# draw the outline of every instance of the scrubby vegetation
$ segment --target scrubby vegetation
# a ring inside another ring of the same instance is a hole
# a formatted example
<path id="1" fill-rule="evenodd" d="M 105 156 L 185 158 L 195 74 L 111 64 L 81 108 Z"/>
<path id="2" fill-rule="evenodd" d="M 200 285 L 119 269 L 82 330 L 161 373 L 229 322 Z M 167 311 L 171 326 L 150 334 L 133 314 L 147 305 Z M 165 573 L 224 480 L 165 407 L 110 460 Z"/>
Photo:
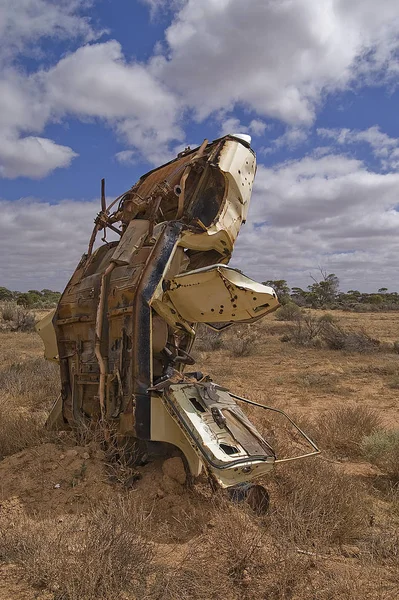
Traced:
<path id="1" fill-rule="evenodd" d="M 350 352 L 368 353 L 375 352 L 381 349 L 381 342 L 371 336 L 363 330 L 347 329 L 338 324 L 330 313 L 325 313 L 320 316 L 304 309 L 298 312 L 294 312 L 291 317 L 282 319 L 277 316 L 278 320 L 288 320 L 292 323 L 287 327 L 283 337 L 281 339 L 285 342 L 291 342 L 296 345 L 312 347 L 326 347 L 333 350 L 340 350 Z M 390 350 L 396 352 L 395 344 L 389 346 Z M 286 305 L 279 309 L 284 311 L 284 316 L 286 307 L 291 305 Z"/>
<path id="2" fill-rule="evenodd" d="M 384 287 L 372 293 L 366 293 L 355 290 L 344 292 L 339 291 L 339 278 L 333 273 L 329 274 L 321 268 L 318 278 L 311 276 L 312 282 L 306 289 L 295 287 L 290 288 L 285 280 L 268 280 L 263 283 L 274 288 L 283 307 L 279 314 L 284 314 L 285 305 L 293 303 L 300 307 L 306 307 L 316 309 L 325 309 L 334 310 L 338 309 L 359 312 L 399 310 L 399 292 L 391 291 Z"/>
<path id="3" fill-rule="evenodd" d="M 18 305 L 28 308 L 34 308 L 43 309 L 52 308 L 56 306 L 60 297 L 60 293 L 49 289 L 37 290 L 30 290 L 27 292 L 12 291 L 4 287 L 0 287 L 0 302 L 16 303 Z"/>
<path id="4" fill-rule="evenodd" d="M 380 429 L 364 437 L 362 441 L 361 447 L 364 457 L 371 462 L 373 462 L 392 478 L 396 484 L 399 484 L 399 429 L 387 430 Z"/>
<path id="5" fill-rule="evenodd" d="M 48 439 L 48 434 L 43 427 L 51 406 L 59 393 L 59 379 L 58 366 L 41 358 L 15 363 L 0 370 L 0 459 L 28 447 L 34 446 L 39 443 Z"/>
<path id="6" fill-rule="evenodd" d="M 17 305 L 16 302 L 12 301 L 0 305 L 0 331 L 13 331 L 30 332 L 34 330 L 36 320 L 34 314 L 22 306 Z"/>
<path id="7" fill-rule="evenodd" d="M 398 597 L 399 533 L 398 425 L 395 401 L 399 366 L 394 348 L 397 314 L 360 316 L 352 313 L 316 311 L 305 307 L 287 320 L 272 317 L 249 327 L 237 326 L 220 333 L 201 327 L 194 350 L 199 368 L 243 396 L 285 409 L 320 446 L 322 455 L 303 460 L 278 464 L 274 472 L 262 481 L 271 494 L 269 513 L 259 516 L 245 506 L 228 501 L 223 493 L 214 495 L 205 479 L 193 485 L 167 487 L 161 465 L 151 462 L 141 468 L 142 481 L 130 468 L 120 447 L 116 456 L 105 450 L 101 432 L 50 434 L 42 428 L 48 411 L 59 392 L 58 366 L 41 359 L 41 341 L 26 332 L 5 332 L 2 337 L 0 379 L 0 568 L 16 568 L 18 580 L 29 584 L 33 597 L 49 600 L 217 600 L 251 600 L 255 598 L 273 600 L 394 600 Z M 280 453 L 278 421 L 263 418 L 261 409 L 253 408 L 250 417 Z M 297 329 L 306 343 L 282 343 L 281 336 L 294 336 Z M 19 600 L 18 593 L 7 596 Z"/>
<path id="8" fill-rule="evenodd" d="M 315 438 L 319 440 L 322 450 L 326 450 L 332 455 L 341 458 L 358 458 L 364 454 L 363 443 L 365 438 L 372 437 L 377 430 L 381 427 L 381 419 L 379 415 L 375 410 L 359 405 L 350 405 L 335 408 L 321 415 L 309 425 Z"/>

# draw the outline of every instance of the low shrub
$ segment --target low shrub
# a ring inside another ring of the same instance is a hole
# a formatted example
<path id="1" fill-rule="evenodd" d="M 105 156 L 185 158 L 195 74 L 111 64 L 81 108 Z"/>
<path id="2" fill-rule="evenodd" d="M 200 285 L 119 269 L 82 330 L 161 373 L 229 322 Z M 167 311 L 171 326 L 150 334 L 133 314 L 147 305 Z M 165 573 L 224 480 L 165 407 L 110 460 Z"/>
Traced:
<path id="1" fill-rule="evenodd" d="M 321 344 L 321 334 L 326 324 L 318 317 L 309 312 L 300 312 L 295 318 L 293 323 L 288 329 L 287 334 L 289 341 L 295 344 L 303 346 L 316 346 Z"/>
<path id="2" fill-rule="evenodd" d="M 399 430 L 379 430 L 365 436 L 362 441 L 361 448 L 363 455 L 365 459 L 375 464 L 396 482 L 399 482 Z"/>
<path id="3" fill-rule="evenodd" d="M 12 321 L 16 318 L 16 314 L 18 310 L 18 306 L 13 302 L 6 302 L 1 308 L 1 316 L 3 320 L 8 322 Z"/>
<path id="4" fill-rule="evenodd" d="M 280 321 L 292 321 L 296 319 L 299 314 L 301 314 L 301 308 L 296 304 L 292 302 L 288 302 L 281 306 L 276 312 L 276 319 Z"/>
<path id="5" fill-rule="evenodd" d="M 3 330 L 8 331 L 13 331 L 30 332 L 34 331 L 36 321 L 35 316 L 22 306 L 17 305 L 15 302 L 8 302 L 3 305 L 1 309 L 1 316 L 4 322 L 3 326 Z"/>
<path id="6" fill-rule="evenodd" d="M 327 312 L 325 313 L 319 317 L 320 322 L 325 323 L 334 323 L 336 320 L 336 318 L 330 313 Z"/>
<path id="7" fill-rule="evenodd" d="M 303 548 L 311 547 L 313 551 L 321 550 L 329 545 L 347 543 L 357 538 L 365 526 L 366 502 L 362 488 L 353 480 L 347 476 L 336 471 L 332 465 L 316 458 L 280 465 L 276 471 L 275 480 L 277 485 L 275 507 L 270 516 L 270 527 L 274 537 L 280 536 Z"/>
<path id="8" fill-rule="evenodd" d="M 249 356 L 255 353 L 256 351 L 259 340 L 259 332 L 254 328 L 249 325 L 235 329 L 234 329 L 229 337 L 225 339 L 225 346 L 233 357 L 242 357 Z"/>
<path id="9" fill-rule="evenodd" d="M 350 352 L 369 353 L 379 351 L 382 347 L 380 341 L 373 338 L 363 331 L 358 331 L 346 330 L 336 323 L 334 318 L 328 313 L 319 317 L 309 312 L 300 312 L 294 319 L 282 341 L 290 341 L 297 345 L 315 347 L 326 347 L 333 350 L 342 350 Z"/>
<path id="10" fill-rule="evenodd" d="M 194 346 L 195 350 L 204 351 L 215 351 L 221 349 L 223 345 L 222 334 L 219 332 L 208 327 L 204 325 L 200 325 L 198 328 Z"/>
<path id="11" fill-rule="evenodd" d="M 380 341 L 373 338 L 363 331 L 346 331 L 336 323 L 328 322 L 322 329 L 322 338 L 328 348 L 335 350 L 345 350 L 351 352 L 368 353 L 377 351 L 380 346 Z"/>

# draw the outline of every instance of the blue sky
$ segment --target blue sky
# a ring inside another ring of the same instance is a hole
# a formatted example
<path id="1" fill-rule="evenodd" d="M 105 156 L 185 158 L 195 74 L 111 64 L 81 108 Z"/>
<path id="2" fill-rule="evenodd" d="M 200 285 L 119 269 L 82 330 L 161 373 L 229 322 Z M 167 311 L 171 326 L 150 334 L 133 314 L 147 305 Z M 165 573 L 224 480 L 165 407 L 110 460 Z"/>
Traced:
<path id="1" fill-rule="evenodd" d="M 98 204 L 100 178 L 106 177 L 108 196 L 115 197 L 131 186 L 145 171 L 171 158 L 187 144 L 194 145 L 230 132 L 249 131 L 258 160 L 258 171 L 248 222 L 239 236 L 232 263 L 259 280 L 284 278 L 292 285 L 306 286 L 319 266 L 339 276 L 343 289 L 375 290 L 383 286 L 399 291 L 398 251 L 399 247 L 399 119 L 398 115 L 399 39 L 399 5 L 396 0 L 350 0 L 253 0 L 248 4 L 238 0 L 57 0 L 0 0 L 0 211 L 0 284 L 15 289 L 62 288 L 85 248 Z"/>

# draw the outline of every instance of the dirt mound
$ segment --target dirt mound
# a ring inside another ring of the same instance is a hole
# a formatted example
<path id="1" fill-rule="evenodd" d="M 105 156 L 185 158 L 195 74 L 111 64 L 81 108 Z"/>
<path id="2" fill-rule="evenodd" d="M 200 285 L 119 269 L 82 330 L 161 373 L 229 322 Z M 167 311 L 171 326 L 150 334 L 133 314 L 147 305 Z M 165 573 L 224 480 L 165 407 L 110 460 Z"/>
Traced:
<path id="1" fill-rule="evenodd" d="M 85 513 L 87 509 L 120 496 L 131 496 L 151 517 L 152 523 L 156 525 L 156 537 L 159 542 L 167 541 L 180 542 L 186 541 L 206 527 L 212 493 L 206 483 L 199 483 L 193 488 L 187 487 L 183 464 L 180 458 L 175 457 L 164 460 L 159 459 L 137 469 L 128 486 L 115 475 L 117 467 L 108 464 L 106 457 L 97 444 L 93 442 L 86 446 L 73 446 L 48 443 L 25 450 L 6 458 L 0 462 L 0 516 L 24 514 L 40 519 L 71 514 L 79 515 Z"/>
<path id="2" fill-rule="evenodd" d="M 0 462 L 0 476 L 2 483 L 0 494 L 1 507 L 5 500 L 12 498 L 18 499 L 27 514 L 41 515 L 46 516 L 63 513 L 72 513 L 79 512 L 84 504 L 95 501 L 100 501 L 109 494 L 106 478 L 102 453 L 98 449 L 79 447 L 60 447 L 55 444 L 49 443 L 25 450 L 6 458 Z"/>

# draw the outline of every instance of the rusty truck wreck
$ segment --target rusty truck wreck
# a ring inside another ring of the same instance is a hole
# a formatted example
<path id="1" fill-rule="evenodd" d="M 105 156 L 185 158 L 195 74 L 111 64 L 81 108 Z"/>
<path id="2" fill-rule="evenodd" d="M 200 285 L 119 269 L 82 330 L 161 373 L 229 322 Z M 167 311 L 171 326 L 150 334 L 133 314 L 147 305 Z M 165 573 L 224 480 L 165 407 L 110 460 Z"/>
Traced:
<path id="1" fill-rule="evenodd" d="M 227 265 L 241 226 L 246 220 L 256 169 L 256 158 L 247 135 L 226 135 L 210 143 L 206 140 L 198 149 L 182 151 L 174 160 L 146 174 L 130 189 L 106 207 L 104 189 L 102 195 L 102 208 L 96 219 L 89 245 L 63 293 L 56 310 L 37 326 L 45 344 L 47 358 L 59 361 L 62 392 L 49 418 L 49 426 L 62 428 L 93 420 L 101 422 L 122 436 L 130 436 L 142 448 L 178 448 L 185 458 L 186 465 L 194 478 L 204 469 L 214 482 L 225 488 L 248 482 L 269 471 L 278 460 L 272 447 L 245 415 L 238 403 L 252 402 L 235 395 L 192 368 L 194 361 L 190 354 L 199 322 L 218 329 L 232 324 L 255 321 L 275 310 L 280 305 L 273 289 L 255 282 Z M 283 413 L 310 447 L 306 456 L 319 452 L 313 442 Z M 107 242 L 105 236 L 109 229 L 117 235 L 117 241 Z M 101 231 L 103 243 L 94 251 L 95 242 Z M 269 411 L 277 410 L 258 405 Z"/>

